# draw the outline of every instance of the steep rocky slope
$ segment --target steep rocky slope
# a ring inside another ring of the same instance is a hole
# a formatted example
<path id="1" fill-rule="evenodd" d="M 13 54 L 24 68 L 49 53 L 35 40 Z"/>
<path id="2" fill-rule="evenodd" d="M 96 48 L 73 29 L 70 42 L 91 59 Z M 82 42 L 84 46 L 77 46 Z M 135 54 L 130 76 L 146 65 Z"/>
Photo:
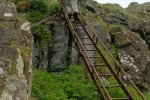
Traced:
<path id="1" fill-rule="evenodd" d="M 150 19 L 149 15 L 150 15 L 149 11 L 150 7 L 150 3 L 139 4 L 135 2 L 134 2 L 130 4 L 128 8 L 124 9 L 120 6 L 116 4 L 108 4 L 100 5 L 101 9 L 103 10 L 103 14 L 101 16 L 106 23 L 108 24 L 108 32 L 111 34 L 113 41 L 117 47 L 118 49 L 118 54 L 120 62 L 121 62 L 129 75 L 134 81 L 142 87 L 147 90 L 149 89 L 148 79 L 145 74 L 146 70 L 148 74 L 150 71 L 146 69 L 150 68 L 149 67 L 149 58 L 150 56 L 149 51 L 149 47 L 146 43 L 150 44 L 149 43 L 149 33 L 150 25 L 149 21 Z M 122 28 L 119 31 L 118 30 L 117 27 L 111 28 L 113 27 L 109 27 L 112 23 L 113 24 L 120 26 L 118 28 Z M 121 31 L 121 33 L 119 34 L 117 33 L 116 35 L 117 30 L 118 32 Z"/>
<path id="2" fill-rule="evenodd" d="M 60 9 L 58 3 L 54 0 L 48 1 L 48 6 L 41 1 L 40 2 L 34 2 L 30 4 L 29 0 L 24 0 L 20 3 L 18 0 L 14 0 L 17 6 L 17 10 L 24 14 L 27 19 L 32 23 L 32 31 L 34 38 L 34 48 L 33 45 L 33 39 L 32 35 L 30 31 L 30 23 L 24 20 L 24 17 L 20 17 L 16 10 L 16 8 L 14 4 L 4 0 L 0 0 L 0 8 L 0 26 L 0 72 L 0 99 L 5 100 L 15 100 L 13 99 L 27 100 L 30 92 L 31 80 L 32 68 L 31 70 L 32 62 L 36 68 L 42 69 L 54 72 L 58 72 L 64 70 L 67 66 L 72 65 L 81 64 L 81 59 L 77 49 L 73 41 L 71 36 L 69 36 L 69 32 L 65 23 L 63 15 L 61 15 Z M 118 4 L 98 4 L 97 2 L 90 0 L 79 0 L 80 9 L 83 14 L 92 27 L 96 30 L 97 34 L 109 50 L 116 55 L 115 56 L 122 65 L 124 69 L 136 84 L 143 90 L 149 90 L 150 84 L 149 85 L 150 80 L 148 76 L 150 72 L 150 57 L 148 45 L 150 40 L 149 34 L 150 30 L 150 17 L 149 19 L 150 11 L 150 4 L 148 3 L 141 4 L 135 3 L 131 3 L 128 8 L 124 9 Z M 35 24 L 44 18 L 45 21 L 35 26 Z M 117 51 L 114 52 L 114 46 L 112 49 L 112 44 L 116 46 Z M 32 49 L 33 47 L 33 58 L 32 55 Z M 51 16 L 47 20 L 45 20 L 49 16 Z M 124 80 L 127 78 L 123 78 Z M 38 7 L 39 9 L 35 8 Z"/>
<path id="3" fill-rule="evenodd" d="M 97 2 L 90 0 L 85 0 L 83 1 L 79 1 L 79 4 L 82 12 L 85 17 L 91 25 L 97 32 L 99 36 L 107 47 L 109 49 L 114 49 L 112 48 L 111 47 L 111 42 L 113 42 L 118 50 L 118 52 L 114 53 L 118 55 L 114 55 L 119 57 L 119 59 L 118 59 L 127 70 L 129 77 L 131 76 L 136 83 L 142 85 L 139 87 L 142 87 L 148 89 L 148 78 L 143 74 L 148 68 L 149 58 L 150 58 L 148 46 L 146 43 L 148 43 L 149 23 L 146 21 L 149 20 L 149 13 L 144 13 L 145 11 L 149 11 L 149 3 L 141 4 L 141 5 L 136 3 L 136 9 L 132 7 L 135 7 L 133 3 L 131 3 L 129 7 L 125 9 L 123 9 L 120 5 L 116 4 L 98 4 Z M 37 53 L 41 50 L 40 49 L 37 45 L 35 49 L 37 51 L 35 57 L 38 63 L 37 66 L 39 68 L 51 71 L 62 71 L 65 67 L 70 65 L 71 64 L 76 64 L 80 61 L 78 51 L 73 43 L 72 38 L 68 35 L 68 31 L 66 26 L 65 25 L 64 18 L 58 12 L 59 16 L 55 16 L 50 20 L 48 22 L 44 23 L 52 33 L 53 38 L 53 42 L 51 46 L 47 46 L 46 44 L 42 50 L 41 49 L 42 53 Z M 116 35 L 117 31 L 118 32 L 122 33 Z M 144 84 L 143 86 L 143 83 L 146 79 L 147 80 Z M 134 10 L 136 10 L 137 8 L 138 12 Z M 147 73 L 149 73 L 148 70 Z M 138 76 L 133 76 L 136 75 Z"/>
<path id="4" fill-rule="evenodd" d="M 19 20 L 21 19 L 16 10 L 15 4 L 14 3 L 8 2 L 5 0 L 1 0 L 0 3 L 0 49 L 0 100 L 28 100 L 30 93 L 32 73 L 32 67 L 31 69 L 32 63 L 32 50 L 31 52 L 33 45 L 33 37 L 30 31 L 30 27 L 29 22 L 28 22 L 24 20 Z"/>
<path id="5" fill-rule="evenodd" d="M 125 9 L 120 6 L 121 5 L 115 4 L 99 4 L 94 1 L 90 0 L 86 0 L 86 4 L 81 1 L 82 7 L 83 7 L 87 9 L 82 11 L 86 18 L 90 21 L 97 21 L 103 32 L 102 32 L 98 32 L 101 39 L 103 39 L 107 41 L 102 41 L 106 44 L 104 45 L 110 44 L 110 41 L 116 46 L 117 50 L 114 56 L 121 62 L 122 66 L 135 83 L 139 85 L 139 87 L 140 87 L 146 90 L 149 90 L 149 82 L 148 73 L 150 73 L 149 66 L 149 60 L 150 56 L 149 49 L 149 36 L 150 22 L 149 24 L 150 16 L 149 10 L 150 8 L 150 3 L 148 2 L 149 3 L 138 4 L 137 2 L 133 2 Z M 104 31 L 105 37 L 102 34 Z M 111 40 L 109 38 L 111 35 Z M 91 17 L 92 19 L 89 18 Z"/>

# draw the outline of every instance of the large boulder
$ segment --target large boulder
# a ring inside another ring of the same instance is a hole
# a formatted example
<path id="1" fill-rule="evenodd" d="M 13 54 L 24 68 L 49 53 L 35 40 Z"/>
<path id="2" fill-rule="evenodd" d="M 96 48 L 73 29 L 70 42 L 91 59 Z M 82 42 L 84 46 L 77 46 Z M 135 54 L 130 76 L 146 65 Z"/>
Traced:
<path id="1" fill-rule="evenodd" d="M 115 38 L 115 43 L 118 48 L 119 48 L 118 53 L 119 59 L 122 64 L 125 67 L 123 67 L 127 72 L 132 79 L 137 81 L 134 81 L 139 83 L 136 83 L 142 85 L 143 79 L 146 77 L 143 77 L 143 72 L 145 71 L 149 71 L 145 69 L 149 69 L 148 63 L 150 62 L 150 55 L 149 51 L 148 46 L 144 40 L 142 39 L 141 38 L 139 34 L 137 33 L 131 32 L 127 32 L 129 33 L 121 33 L 116 35 Z"/>
<path id="2" fill-rule="evenodd" d="M 30 96 L 31 82 L 32 69 L 31 68 L 32 64 L 31 62 L 32 54 L 31 52 L 33 44 L 33 37 L 30 31 L 30 23 L 26 22 L 22 20 L 18 20 L 20 19 L 17 13 L 16 8 L 14 4 L 5 0 L 1 0 L 0 3 L 0 8 L 1 6 L 0 13 L 0 59 L 0 100 L 28 100 L 29 96 Z"/>

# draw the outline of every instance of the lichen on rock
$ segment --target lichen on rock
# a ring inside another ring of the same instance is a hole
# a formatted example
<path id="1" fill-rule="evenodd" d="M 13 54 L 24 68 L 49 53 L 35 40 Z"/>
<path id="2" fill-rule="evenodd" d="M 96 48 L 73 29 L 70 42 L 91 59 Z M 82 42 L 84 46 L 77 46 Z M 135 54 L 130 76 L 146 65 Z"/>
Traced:
<path id="1" fill-rule="evenodd" d="M 146 69 L 149 69 L 148 64 L 149 66 L 150 58 L 149 60 L 150 56 L 150 55 L 149 51 L 148 46 L 144 40 L 142 39 L 138 33 L 131 32 L 127 32 L 126 34 L 121 33 L 116 35 L 115 38 L 116 41 L 115 42 L 116 46 L 119 48 L 118 53 L 119 59 L 123 66 L 123 67 L 131 77 L 131 79 L 133 79 L 134 80 L 136 84 L 141 85 L 139 86 L 143 85 L 143 80 L 146 79 L 147 81 L 148 82 L 144 84 L 148 84 L 149 78 L 147 78 L 147 75 L 149 71 Z M 144 86 L 146 85 L 142 86 L 142 87 L 146 87 Z M 147 88 L 148 90 L 148 87 Z"/>
<path id="2" fill-rule="evenodd" d="M 31 78 L 32 72 L 31 68 L 32 64 L 31 62 L 32 54 L 31 50 L 32 50 L 33 41 L 33 37 L 30 31 L 30 23 L 29 26 L 26 28 L 25 28 L 21 25 L 25 25 L 22 23 L 27 23 L 29 22 L 23 21 L 25 22 L 20 22 L 18 19 L 19 17 L 16 10 L 15 4 L 12 3 L 5 0 L 1 0 L 0 3 L 0 15 L 3 15 L 1 16 L 0 17 L 0 37 L 0 63 L 0 100 L 28 100 L 30 92 L 31 84 Z M 29 51 L 25 51 L 21 48 L 27 49 Z M 24 56 L 26 56 L 26 60 L 25 58 Z"/>

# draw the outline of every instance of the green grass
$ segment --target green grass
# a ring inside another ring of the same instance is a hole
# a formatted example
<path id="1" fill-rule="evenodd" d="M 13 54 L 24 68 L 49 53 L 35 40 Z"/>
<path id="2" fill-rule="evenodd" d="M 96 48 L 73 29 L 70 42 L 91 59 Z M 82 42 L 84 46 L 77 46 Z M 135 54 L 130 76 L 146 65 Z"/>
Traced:
<path id="1" fill-rule="evenodd" d="M 132 86 L 128 85 L 127 88 L 135 100 L 141 100 L 141 97 L 140 97 Z M 143 96 L 144 96 L 146 100 L 150 100 L 150 94 L 144 93 L 143 92 Z"/>
<path id="2" fill-rule="evenodd" d="M 48 73 L 45 71 L 34 69 L 33 81 L 32 88 L 32 99 L 30 100 L 99 100 L 99 95 L 96 89 L 96 88 L 92 82 L 92 80 L 85 79 L 85 77 L 83 67 L 79 66 L 74 66 L 67 69 L 60 73 Z M 110 78 L 105 78 L 107 79 L 107 83 L 104 85 L 109 87 L 108 90 L 108 91 L 111 96 L 112 97 L 117 98 L 126 97 L 124 93 L 121 88 L 113 88 L 108 86 L 111 86 L 118 85 L 117 81 L 112 77 Z M 129 86 L 131 85 L 126 85 L 130 93 L 131 93 L 135 100 L 141 100 L 141 99 L 137 94 L 133 87 Z M 150 95 L 148 94 L 144 94 L 146 100 L 150 100 Z"/>
<path id="3" fill-rule="evenodd" d="M 85 79 L 85 77 L 83 67 L 79 66 L 75 66 L 67 69 L 63 72 L 59 73 L 48 73 L 44 71 L 38 70 L 34 70 L 33 82 L 32 89 L 32 99 L 35 100 L 71 100 L 99 100 L 98 97 L 99 99 L 98 93 L 94 85 L 91 80 Z"/>

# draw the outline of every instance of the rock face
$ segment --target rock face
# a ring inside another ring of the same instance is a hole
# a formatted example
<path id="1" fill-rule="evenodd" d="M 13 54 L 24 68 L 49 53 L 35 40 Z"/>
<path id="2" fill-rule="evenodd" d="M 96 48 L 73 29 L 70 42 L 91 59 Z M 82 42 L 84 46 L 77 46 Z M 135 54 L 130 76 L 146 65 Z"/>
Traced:
<path id="1" fill-rule="evenodd" d="M 145 69 L 149 69 L 148 63 L 149 65 L 150 61 L 150 54 L 148 49 L 148 45 L 146 43 L 143 39 L 141 39 L 140 35 L 138 33 L 130 32 L 129 33 L 119 34 L 115 36 L 115 43 L 118 48 L 119 48 L 118 53 L 119 58 L 121 63 L 123 64 L 124 68 L 132 79 L 137 81 L 137 80 L 142 82 L 142 80 L 140 80 L 145 78 L 147 77 L 143 77 L 141 76 L 146 73 L 142 73 L 145 71 L 149 72 L 149 71 Z"/>
<path id="2" fill-rule="evenodd" d="M 97 2 L 88 0 L 86 2 L 86 9 L 88 9 L 88 10 L 93 12 L 94 13 L 100 14 L 101 12 L 100 8 Z"/>
<path id="3" fill-rule="evenodd" d="M 51 34 L 48 35 L 53 35 L 50 37 L 53 37 L 53 40 L 51 45 L 45 44 L 43 48 L 42 48 L 38 45 L 42 45 L 42 43 L 41 42 L 37 40 L 35 43 L 34 52 L 35 50 L 33 57 L 33 62 L 36 63 L 36 67 L 42 69 L 54 72 L 58 72 L 63 70 L 64 68 L 68 66 L 68 64 L 67 59 L 69 55 L 67 55 L 67 54 L 69 50 L 69 44 L 70 46 L 69 39 L 69 33 L 64 20 L 63 15 L 62 17 L 60 13 L 58 18 L 58 15 L 51 19 L 54 19 L 49 21 L 48 21 L 45 23 L 49 30 Z M 70 42 L 72 43 L 71 40 Z"/>
<path id="4" fill-rule="evenodd" d="M 67 58 L 67 53 L 68 49 L 69 35 L 67 29 L 65 25 L 65 22 L 63 20 L 59 20 L 55 23 L 54 28 L 54 44 L 52 48 L 52 55 L 50 59 L 49 66 L 50 70 L 54 72 L 55 71 L 60 71 L 64 69 L 67 65 L 67 60 L 66 62 Z"/>
<path id="5" fill-rule="evenodd" d="M 111 45 L 110 42 L 111 44 L 111 39 L 110 35 L 106 33 L 102 30 L 97 22 L 92 22 L 91 25 L 93 28 L 93 30 L 94 28 L 96 32 L 99 37 L 104 44 L 107 48 L 109 51 L 111 49 Z"/>
<path id="6" fill-rule="evenodd" d="M 19 17 L 17 13 L 16 8 L 14 4 L 6 1 L 7 0 L 1 0 L 0 3 L 0 49 L 0 100 L 28 100 L 30 92 L 31 82 L 31 76 L 32 72 L 31 65 L 32 67 L 31 58 L 32 54 L 31 52 L 33 43 L 33 39 L 32 35 L 30 31 L 30 26 L 28 22 L 26 22 L 18 20 Z"/>
<path id="7" fill-rule="evenodd" d="M 150 29 L 149 31 L 150 27 L 150 4 L 148 1 L 147 3 L 139 4 L 135 3 L 131 3 L 127 9 L 126 7 L 126 11 L 131 14 L 130 18 L 128 18 L 128 27 L 133 31 L 139 33 L 141 37 L 145 40 L 146 40 L 147 43 L 150 43 L 150 37 L 149 39 L 150 35 L 149 37 L 150 33 L 149 35 Z M 135 15 L 137 16 L 135 17 L 134 15 Z M 133 14 L 134 14 L 133 16 L 132 14 Z"/>

